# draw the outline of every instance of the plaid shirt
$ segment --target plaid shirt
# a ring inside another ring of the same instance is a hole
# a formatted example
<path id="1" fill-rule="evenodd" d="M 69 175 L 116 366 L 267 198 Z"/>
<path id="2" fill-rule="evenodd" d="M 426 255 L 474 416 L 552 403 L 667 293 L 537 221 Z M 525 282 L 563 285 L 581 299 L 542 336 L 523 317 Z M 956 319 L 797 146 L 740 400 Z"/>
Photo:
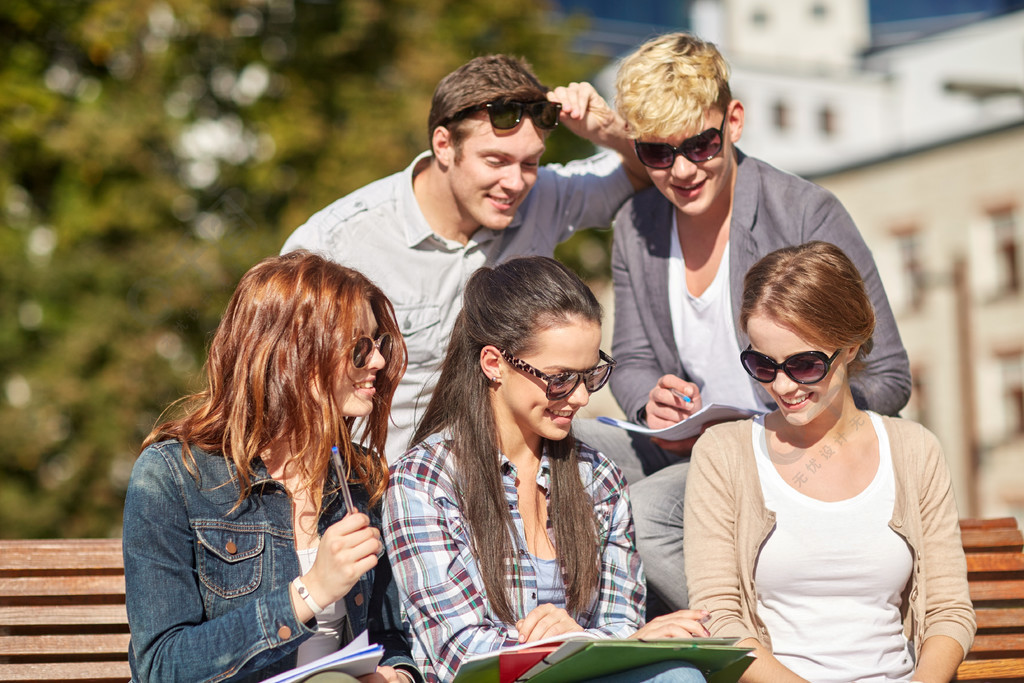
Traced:
<path id="1" fill-rule="evenodd" d="M 519 644 L 515 625 L 503 623 L 490 609 L 479 568 L 472 554 L 467 525 L 458 507 L 449 440 L 436 433 L 394 463 L 385 502 L 384 538 L 413 635 L 413 655 L 428 681 L 451 681 L 465 657 Z M 606 457 L 581 444 L 579 463 L 580 476 L 593 501 L 599 534 L 601 569 L 596 598 L 586 610 L 569 614 L 588 631 L 596 635 L 625 638 L 642 626 L 646 591 L 641 561 L 635 549 L 635 537 L 627 492 L 621 473 Z M 527 550 L 519 549 L 518 572 L 509 573 L 513 609 L 519 619 L 538 606 L 536 572 Z M 501 467 L 504 492 L 518 535 L 523 538 L 523 524 L 517 507 L 516 467 L 501 455 Z M 543 454 L 537 480 L 550 504 L 550 469 L 547 454 Z"/>

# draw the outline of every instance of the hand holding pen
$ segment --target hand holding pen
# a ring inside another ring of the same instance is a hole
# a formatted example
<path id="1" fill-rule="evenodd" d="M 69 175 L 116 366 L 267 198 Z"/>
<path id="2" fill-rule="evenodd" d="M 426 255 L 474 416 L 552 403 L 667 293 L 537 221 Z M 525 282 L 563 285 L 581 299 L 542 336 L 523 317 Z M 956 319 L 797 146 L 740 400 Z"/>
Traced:
<path id="1" fill-rule="evenodd" d="M 343 498 L 346 508 L 346 514 L 351 514 L 357 511 L 352 498 L 348 481 L 347 470 L 342 463 L 338 447 L 332 445 L 332 459 Z"/>
<path id="2" fill-rule="evenodd" d="M 663 428 L 676 423 L 686 418 L 701 408 L 701 398 L 699 389 L 696 384 L 682 379 L 674 375 L 665 375 L 658 379 L 657 385 L 649 392 L 649 400 L 645 407 L 647 427 L 656 428 Z"/>

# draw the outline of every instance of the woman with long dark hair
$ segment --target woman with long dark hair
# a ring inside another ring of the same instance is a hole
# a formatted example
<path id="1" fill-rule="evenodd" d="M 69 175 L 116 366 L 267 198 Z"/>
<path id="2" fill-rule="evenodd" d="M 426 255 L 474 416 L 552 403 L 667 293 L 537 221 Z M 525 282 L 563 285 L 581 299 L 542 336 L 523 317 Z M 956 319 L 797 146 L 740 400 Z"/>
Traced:
<path id="1" fill-rule="evenodd" d="M 596 636 L 656 638 L 705 634 L 699 612 L 678 612 L 643 626 L 645 590 L 623 476 L 609 460 L 572 437 L 572 418 L 607 381 L 615 362 L 599 350 L 601 312 L 593 293 L 570 271 L 553 259 L 532 256 L 477 270 L 467 283 L 439 381 L 415 437 L 416 446 L 394 464 L 385 505 L 385 538 L 414 635 L 414 654 L 429 680 L 450 681 L 465 657 L 544 638 L 585 630 Z M 656 671 L 630 672 L 631 680 L 644 680 L 665 670 L 676 680 L 704 680 L 693 668 L 668 665 Z"/>
<path id="2" fill-rule="evenodd" d="M 849 383 L 871 350 L 875 316 L 860 273 L 842 250 L 826 242 L 811 242 L 769 253 L 747 272 L 739 324 L 751 342 L 739 359 L 746 372 L 768 390 L 779 409 L 756 419 L 711 427 L 696 443 L 685 492 L 685 552 L 690 604 L 710 612 L 709 629 L 714 636 L 742 638 L 738 644 L 754 647 L 757 656 L 741 681 L 804 681 L 842 683 L 854 681 L 949 682 L 971 645 L 975 624 L 949 471 L 936 438 L 919 424 L 858 409 Z"/>
<path id="3" fill-rule="evenodd" d="M 405 350 L 390 303 L 380 290 L 359 273 L 303 251 L 263 260 L 245 274 L 233 295 L 209 348 L 205 389 L 188 399 L 182 416 L 158 425 L 145 441 L 128 488 L 124 517 L 126 600 L 131 631 L 130 662 L 135 681 L 258 681 L 337 650 L 363 630 L 386 649 L 379 667 L 367 680 L 403 682 L 419 679 L 401 623 L 394 580 L 380 541 L 380 503 L 388 479 L 383 457 L 390 401 L 405 365 Z M 331 465 L 335 447 L 341 466 Z"/>

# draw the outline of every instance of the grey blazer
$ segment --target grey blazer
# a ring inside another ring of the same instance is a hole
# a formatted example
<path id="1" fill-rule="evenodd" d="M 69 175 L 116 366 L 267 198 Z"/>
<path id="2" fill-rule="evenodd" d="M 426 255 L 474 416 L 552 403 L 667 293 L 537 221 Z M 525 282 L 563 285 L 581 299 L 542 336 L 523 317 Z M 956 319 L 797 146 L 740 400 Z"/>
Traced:
<path id="1" fill-rule="evenodd" d="M 756 261 L 776 249 L 815 240 L 829 241 L 843 249 L 860 271 L 875 310 L 876 322 L 873 348 L 862 371 L 850 378 L 856 406 L 892 416 L 905 406 L 911 391 L 909 362 L 872 255 L 846 210 L 835 196 L 819 186 L 737 151 L 739 158 L 730 229 L 729 271 L 733 313 L 738 322 L 745 273 Z M 620 210 L 615 220 L 612 265 L 615 295 L 615 316 L 613 354 L 618 364 L 609 384 L 616 399 L 629 418 L 637 419 L 659 377 L 669 373 L 690 380 L 682 368 L 672 330 L 668 296 L 668 267 L 673 205 L 654 187 L 633 196 Z M 737 337 L 741 350 L 750 342 L 737 326 Z M 772 398 L 758 384 L 758 391 L 769 404 Z"/>

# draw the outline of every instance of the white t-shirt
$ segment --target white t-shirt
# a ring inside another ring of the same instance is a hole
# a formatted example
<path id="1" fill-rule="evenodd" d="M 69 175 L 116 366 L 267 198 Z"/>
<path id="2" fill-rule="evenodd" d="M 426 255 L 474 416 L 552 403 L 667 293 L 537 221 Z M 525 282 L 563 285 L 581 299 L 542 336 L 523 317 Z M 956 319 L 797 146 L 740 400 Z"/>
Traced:
<path id="1" fill-rule="evenodd" d="M 685 264 L 678 236 L 676 220 L 673 214 L 668 275 L 669 303 L 673 333 L 680 359 L 689 377 L 699 388 L 703 404 L 717 403 L 766 412 L 769 407 L 757 394 L 752 380 L 743 369 L 739 360 L 740 349 L 737 340 L 732 308 L 729 271 L 729 246 L 727 246 L 713 282 L 701 296 L 694 296 L 686 289 Z"/>
<path id="2" fill-rule="evenodd" d="M 873 479 L 862 492 L 844 501 L 824 502 L 802 494 L 781 477 L 769 458 L 762 417 L 754 421 L 753 442 L 765 505 L 776 513 L 776 526 L 758 555 L 754 580 L 758 602 L 758 614 L 770 634 L 775 657 L 790 670 L 814 683 L 830 683 L 910 681 L 914 670 L 913 654 L 904 633 L 900 612 L 902 593 L 910 578 L 913 566 L 911 550 L 889 526 L 895 500 L 895 483 L 888 438 L 879 415 L 868 412 L 879 443 L 879 467 Z M 827 464 L 821 455 L 814 457 L 817 466 Z M 805 475 L 812 478 L 815 472 L 812 464 Z"/>
<path id="3" fill-rule="evenodd" d="M 321 614 L 316 616 L 317 626 L 317 632 L 301 643 L 297 652 L 297 659 L 296 666 L 301 666 L 338 650 L 343 645 L 342 640 L 343 636 L 342 629 L 348 611 L 343 598 L 326 607 Z M 306 574 L 312 567 L 316 558 L 318 548 L 297 549 L 302 574 Z"/>

